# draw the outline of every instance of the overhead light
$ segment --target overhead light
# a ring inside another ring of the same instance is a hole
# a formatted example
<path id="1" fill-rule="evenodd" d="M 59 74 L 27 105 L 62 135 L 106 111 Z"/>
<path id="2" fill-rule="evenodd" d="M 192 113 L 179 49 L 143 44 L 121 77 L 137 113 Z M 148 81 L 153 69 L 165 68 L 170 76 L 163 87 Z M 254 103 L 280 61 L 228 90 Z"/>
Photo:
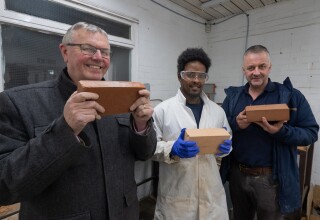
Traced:
<path id="1" fill-rule="evenodd" d="M 218 5 L 222 3 L 228 2 L 230 0 L 211 0 L 209 1 L 208 1 L 204 3 L 201 4 L 202 9 L 203 8 L 207 8 Z"/>

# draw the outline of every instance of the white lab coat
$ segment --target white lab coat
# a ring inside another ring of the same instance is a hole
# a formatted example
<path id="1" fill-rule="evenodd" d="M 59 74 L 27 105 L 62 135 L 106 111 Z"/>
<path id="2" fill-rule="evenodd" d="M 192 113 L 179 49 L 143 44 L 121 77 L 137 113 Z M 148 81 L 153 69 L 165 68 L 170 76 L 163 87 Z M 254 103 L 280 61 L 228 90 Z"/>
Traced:
<path id="1" fill-rule="evenodd" d="M 158 141 L 156 151 L 153 159 L 159 161 L 159 175 L 158 194 L 154 220 L 229 220 L 225 193 L 219 173 L 215 155 L 197 155 L 196 157 L 184 159 L 170 159 L 169 155 L 171 151 L 173 144 L 177 139 L 180 134 L 182 128 L 198 128 L 191 109 L 186 106 L 186 100 L 180 90 L 179 90 L 176 96 L 165 101 L 156 106 L 154 112 L 154 124 L 157 134 Z M 231 134 L 231 130 L 224 111 L 220 106 L 208 99 L 204 92 L 200 95 L 204 103 L 199 128 L 219 128 L 226 127 Z"/>

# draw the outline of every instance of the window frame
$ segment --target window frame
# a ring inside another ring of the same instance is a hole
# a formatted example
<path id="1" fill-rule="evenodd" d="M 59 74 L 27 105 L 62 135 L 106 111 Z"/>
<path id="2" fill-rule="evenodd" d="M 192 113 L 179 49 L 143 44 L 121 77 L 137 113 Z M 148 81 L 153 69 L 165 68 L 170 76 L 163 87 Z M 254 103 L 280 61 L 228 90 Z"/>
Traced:
<path id="1" fill-rule="evenodd" d="M 129 79 L 133 78 L 133 77 L 137 72 L 137 55 L 137 32 L 136 30 L 139 23 L 137 19 L 129 17 L 113 11 L 108 10 L 101 6 L 86 3 L 82 1 L 76 0 L 48 0 L 54 2 L 88 13 L 95 15 L 107 20 L 111 20 L 125 24 L 130 25 L 130 39 L 114 36 L 109 34 L 109 41 L 110 45 L 122 47 L 131 50 L 130 56 Z M 50 34 L 63 36 L 70 26 L 69 24 L 62 23 L 25 14 L 5 9 L 5 1 L 0 1 L 0 24 L 12 25 L 31 30 L 45 33 Z M 3 74 L 5 66 L 3 55 L 3 51 L 0 51 L 0 68 L 1 72 L 0 83 L 0 91 L 4 91 L 3 90 L 4 81 Z M 2 48 L 2 38 L 0 41 L 0 48 Z M 2 31 L 0 26 L 0 33 Z"/>

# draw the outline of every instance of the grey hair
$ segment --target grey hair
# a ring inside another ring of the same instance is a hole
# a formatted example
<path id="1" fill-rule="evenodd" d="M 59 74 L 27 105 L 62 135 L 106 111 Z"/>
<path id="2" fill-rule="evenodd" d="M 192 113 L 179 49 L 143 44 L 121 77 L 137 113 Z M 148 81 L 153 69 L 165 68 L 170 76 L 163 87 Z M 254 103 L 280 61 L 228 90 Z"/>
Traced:
<path id="1" fill-rule="evenodd" d="M 245 52 L 243 56 L 244 59 L 248 54 L 252 53 L 255 54 L 259 53 L 263 53 L 263 52 L 267 54 L 269 61 L 270 63 L 271 61 L 270 54 L 268 50 L 265 46 L 261 45 L 254 45 L 250 47 L 245 51 Z"/>
<path id="2" fill-rule="evenodd" d="M 254 45 L 250 47 L 245 51 L 244 55 L 247 55 L 249 53 L 258 53 L 265 52 L 269 54 L 269 53 L 268 49 L 264 46 L 260 45 Z"/>
<path id="3" fill-rule="evenodd" d="M 76 31 L 80 29 L 84 29 L 88 32 L 95 33 L 100 33 L 106 36 L 107 40 L 108 39 L 108 35 L 104 30 L 99 27 L 95 25 L 84 22 L 78 22 L 70 27 L 65 34 L 62 40 L 62 44 L 67 44 L 72 42 L 73 33 Z"/>

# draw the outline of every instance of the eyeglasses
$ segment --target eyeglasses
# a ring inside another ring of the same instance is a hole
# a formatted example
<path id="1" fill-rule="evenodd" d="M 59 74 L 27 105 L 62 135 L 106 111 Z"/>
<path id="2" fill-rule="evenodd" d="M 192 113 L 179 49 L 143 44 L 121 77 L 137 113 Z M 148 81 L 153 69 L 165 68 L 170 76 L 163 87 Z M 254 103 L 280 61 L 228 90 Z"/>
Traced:
<path id="1" fill-rule="evenodd" d="M 80 49 L 82 53 L 82 54 L 92 56 L 99 50 L 100 50 L 101 56 L 104 58 L 110 58 L 111 53 L 110 49 L 106 48 L 97 48 L 91 45 L 87 44 L 78 44 L 68 43 L 67 46 L 78 46 Z"/>
<path id="2" fill-rule="evenodd" d="M 208 80 L 209 78 L 208 74 L 203 72 L 191 71 L 181 71 L 180 74 L 181 78 L 185 80 L 190 80 L 188 81 L 195 80 L 197 77 L 199 81 L 204 82 Z"/>

